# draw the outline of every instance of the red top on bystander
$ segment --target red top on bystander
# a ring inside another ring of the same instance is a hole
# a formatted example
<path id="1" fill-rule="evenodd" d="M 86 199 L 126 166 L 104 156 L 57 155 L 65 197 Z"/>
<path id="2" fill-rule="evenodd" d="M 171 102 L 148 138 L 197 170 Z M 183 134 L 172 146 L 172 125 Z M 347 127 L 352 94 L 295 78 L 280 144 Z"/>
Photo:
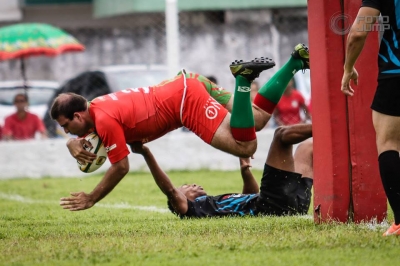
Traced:
<path id="1" fill-rule="evenodd" d="M 15 140 L 21 140 L 32 139 L 35 137 L 35 133 L 38 132 L 45 133 L 45 127 L 42 121 L 37 115 L 27 112 L 25 119 L 19 119 L 16 113 L 11 115 L 6 118 L 3 130 L 3 136 L 11 136 Z"/>
<path id="2" fill-rule="evenodd" d="M 305 103 L 304 97 L 301 94 L 301 93 L 295 90 L 292 90 L 290 94 L 291 95 L 283 95 L 276 107 L 277 111 L 276 115 L 282 123 L 284 125 L 290 125 L 297 124 L 301 122 L 302 122 L 302 118 L 300 116 L 300 110 L 301 108 Z"/>

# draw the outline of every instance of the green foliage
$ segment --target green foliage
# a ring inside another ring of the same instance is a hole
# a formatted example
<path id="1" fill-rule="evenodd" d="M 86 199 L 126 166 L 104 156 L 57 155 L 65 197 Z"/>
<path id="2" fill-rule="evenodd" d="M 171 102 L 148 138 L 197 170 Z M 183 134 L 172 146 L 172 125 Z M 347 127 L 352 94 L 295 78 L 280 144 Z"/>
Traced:
<path id="1" fill-rule="evenodd" d="M 338 223 L 315 225 L 311 217 L 252 217 L 192 220 L 181 220 L 167 211 L 165 196 L 160 192 L 149 173 L 132 173 L 124 178 L 111 194 L 94 207 L 86 211 L 74 212 L 63 210 L 58 204 L 59 198 L 67 196 L 69 192 L 83 191 L 90 192 L 102 176 L 92 176 L 79 179 L 69 178 L 21 179 L 0 181 L 0 265 L 395 265 L 398 261 L 398 248 L 400 238 L 394 237 L 385 238 L 381 236 L 387 226 L 360 224 L 344 224 Z M 241 191 L 241 181 L 239 172 L 196 171 L 198 172 L 172 172 L 168 174 L 175 184 L 192 183 L 200 184 L 211 194 Z M 153 206 L 155 211 L 138 209 Z M 256 171 L 254 176 L 261 176 L 261 172 Z"/>

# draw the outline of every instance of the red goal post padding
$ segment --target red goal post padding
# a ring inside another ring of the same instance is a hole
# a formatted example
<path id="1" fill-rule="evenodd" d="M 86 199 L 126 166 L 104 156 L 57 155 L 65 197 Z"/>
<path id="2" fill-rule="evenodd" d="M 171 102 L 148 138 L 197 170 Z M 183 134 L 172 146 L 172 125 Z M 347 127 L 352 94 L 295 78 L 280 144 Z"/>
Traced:
<path id="1" fill-rule="evenodd" d="M 359 86 L 355 87 L 356 93 L 352 98 L 346 97 L 340 90 L 345 54 L 346 34 L 356 17 L 361 0 L 333 1 L 308 0 L 308 25 L 310 56 L 313 114 L 314 158 L 314 206 L 316 210 L 314 218 L 316 222 L 325 222 L 333 220 L 344 222 L 349 221 L 359 222 L 374 219 L 381 221 L 386 217 L 387 205 L 379 174 L 374 132 L 370 107 L 377 83 L 377 70 L 378 32 L 371 32 L 368 37 L 367 42 L 356 65 L 359 75 Z"/>

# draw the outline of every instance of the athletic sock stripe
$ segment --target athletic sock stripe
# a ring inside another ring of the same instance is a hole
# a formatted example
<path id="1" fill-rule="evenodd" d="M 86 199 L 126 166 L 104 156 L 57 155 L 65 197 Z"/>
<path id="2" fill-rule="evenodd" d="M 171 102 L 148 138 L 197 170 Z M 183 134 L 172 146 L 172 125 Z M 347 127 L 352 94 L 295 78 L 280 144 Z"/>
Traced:
<path id="1" fill-rule="evenodd" d="M 260 94 L 258 93 L 255 97 L 253 103 L 259 107 L 263 110 L 272 115 L 273 112 L 277 104 L 269 100 Z"/>
<path id="2" fill-rule="evenodd" d="M 253 127 L 249 128 L 231 128 L 231 131 L 233 136 L 235 140 L 242 141 L 251 141 L 255 139 L 256 139 L 256 135 L 255 128 Z"/>

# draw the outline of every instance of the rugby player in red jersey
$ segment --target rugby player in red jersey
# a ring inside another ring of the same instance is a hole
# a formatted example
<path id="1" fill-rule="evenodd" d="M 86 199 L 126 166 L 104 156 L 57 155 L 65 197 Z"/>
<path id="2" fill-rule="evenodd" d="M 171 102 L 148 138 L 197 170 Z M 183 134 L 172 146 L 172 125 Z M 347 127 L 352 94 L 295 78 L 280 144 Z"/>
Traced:
<path id="1" fill-rule="evenodd" d="M 71 197 L 61 198 L 60 205 L 72 211 L 88 209 L 107 195 L 129 171 L 129 162 L 127 157 L 129 153 L 127 145 L 138 141 L 144 143 L 154 140 L 175 129 L 184 126 L 193 132 L 205 142 L 218 149 L 239 157 L 250 157 L 256 151 L 257 143 L 255 131 L 263 128 L 268 121 L 287 84 L 296 72 L 301 69 L 309 68 L 309 57 L 308 48 L 303 44 L 299 44 L 295 48 L 287 63 L 260 89 L 252 104 L 250 100 L 250 84 L 262 71 L 272 67 L 276 64 L 269 58 L 256 58 L 250 62 L 236 61 L 231 64 L 230 69 L 236 80 L 234 97 L 230 97 L 222 88 L 215 90 L 214 84 L 204 77 L 200 75 L 183 71 L 173 78 L 154 86 L 141 88 L 131 88 L 99 97 L 90 102 L 78 95 L 71 93 L 60 94 L 53 102 L 50 112 L 51 116 L 66 132 L 82 137 L 92 130 L 96 131 L 106 148 L 109 160 L 112 164 L 100 182 L 91 193 L 80 192 L 71 193 Z M 82 163 L 90 162 L 96 157 L 84 149 L 83 145 L 88 143 L 83 139 L 70 139 L 67 144 L 69 150 L 72 156 Z M 229 97 L 217 97 L 222 94 Z M 227 113 L 231 108 L 231 114 Z"/>

